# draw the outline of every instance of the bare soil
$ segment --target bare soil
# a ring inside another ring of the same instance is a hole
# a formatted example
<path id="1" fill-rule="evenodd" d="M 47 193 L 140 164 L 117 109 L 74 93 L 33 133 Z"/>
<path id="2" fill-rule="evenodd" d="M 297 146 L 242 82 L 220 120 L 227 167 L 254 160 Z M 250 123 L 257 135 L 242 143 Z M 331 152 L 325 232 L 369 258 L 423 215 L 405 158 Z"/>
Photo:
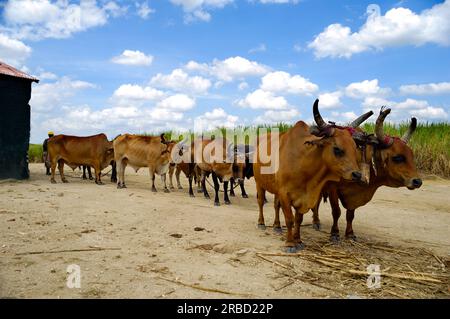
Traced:
<path id="1" fill-rule="evenodd" d="M 273 233 L 270 226 L 264 231 L 257 228 L 257 206 L 253 179 L 246 182 L 249 198 L 243 200 L 238 189 L 231 205 L 213 206 L 213 202 L 196 193 L 196 199 L 188 196 L 186 178 L 181 178 L 185 189 L 164 193 L 160 182 L 157 194 L 151 192 L 148 171 L 126 171 L 127 189 L 118 189 L 104 177 L 106 185 L 100 186 L 80 178 L 80 172 L 65 168 L 70 183 L 51 184 L 42 164 L 30 164 L 31 178 L 26 181 L 0 181 L 0 297 L 7 298 L 235 298 L 240 297 L 263 298 L 450 298 L 449 262 L 450 258 L 450 180 L 426 180 L 419 190 L 380 188 L 372 202 L 357 211 L 353 227 L 359 241 L 344 240 L 336 246 L 328 242 L 331 217 L 329 204 L 321 204 L 322 231 L 315 231 L 311 226 L 311 212 L 305 216 L 301 234 L 306 248 L 297 254 L 286 256 L 283 252 L 284 237 Z M 368 289 L 366 268 L 370 264 L 381 265 L 381 289 Z M 72 264 L 79 265 L 81 270 L 81 288 L 67 288 L 67 267 Z M 267 226 L 273 222 L 273 199 L 270 195 L 265 208 Z M 340 222 L 342 238 L 345 227 L 345 213 Z"/>

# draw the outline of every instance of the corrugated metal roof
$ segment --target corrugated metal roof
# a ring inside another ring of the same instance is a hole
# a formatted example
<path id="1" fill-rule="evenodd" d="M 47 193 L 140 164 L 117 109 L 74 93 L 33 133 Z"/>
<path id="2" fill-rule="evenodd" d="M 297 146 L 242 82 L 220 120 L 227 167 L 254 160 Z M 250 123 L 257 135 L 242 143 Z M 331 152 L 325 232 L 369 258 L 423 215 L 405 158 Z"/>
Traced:
<path id="1" fill-rule="evenodd" d="M 21 78 L 36 82 L 40 82 L 38 81 L 40 80 L 27 74 L 23 72 L 18 70 L 11 66 L 0 61 L 0 74 L 2 74 L 14 77 Z"/>

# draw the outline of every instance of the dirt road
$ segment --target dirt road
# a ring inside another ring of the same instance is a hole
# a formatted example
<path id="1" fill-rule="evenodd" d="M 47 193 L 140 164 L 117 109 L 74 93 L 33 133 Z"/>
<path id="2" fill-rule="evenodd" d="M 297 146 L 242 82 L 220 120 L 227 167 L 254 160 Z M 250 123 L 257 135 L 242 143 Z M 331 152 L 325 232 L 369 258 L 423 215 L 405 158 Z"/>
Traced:
<path id="1" fill-rule="evenodd" d="M 307 248 L 296 256 L 282 255 L 284 238 L 273 233 L 269 226 L 265 232 L 256 228 L 257 207 L 253 180 L 246 182 L 250 199 L 241 199 L 239 189 L 231 205 L 213 206 L 213 202 L 196 193 L 196 198 L 189 198 L 186 188 L 163 194 L 160 183 L 158 193 L 152 193 L 147 171 L 126 171 L 128 189 L 118 189 L 108 181 L 103 187 L 80 179 L 80 171 L 68 172 L 70 183 L 50 184 L 42 164 L 31 164 L 31 179 L 27 181 L 0 181 L 0 297 L 79 298 L 105 297 L 114 298 L 218 298 L 254 297 L 259 298 L 387 297 L 391 298 L 426 297 L 449 297 L 450 223 L 450 181 L 426 180 L 422 188 L 414 191 L 385 188 L 380 189 L 371 203 L 356 212 L 354 227 L 359 242 L 344 241 L 339 245 L 331 245 L 328 241 L 331 218 L 329 204 L 321 206 L 322 231 L 314 231 L 311 226 L 311 212 L 305 216 L 302 237 Z M 379 264 L 382 272 L 380 289 L 368 289 L 366 268 L 370 264 Z M 81 272 L 81 288 L 67 288 L 67 267 L 72 264 L 79 265 Z M 266 210 L 266 224 L 271 225 L 273 218 L 272 199 L 270 195 Z M 341 219 L 341 237 L 345 227 L 345 217 Z M 100 247 L 109 250 L 94 250 Z"/>

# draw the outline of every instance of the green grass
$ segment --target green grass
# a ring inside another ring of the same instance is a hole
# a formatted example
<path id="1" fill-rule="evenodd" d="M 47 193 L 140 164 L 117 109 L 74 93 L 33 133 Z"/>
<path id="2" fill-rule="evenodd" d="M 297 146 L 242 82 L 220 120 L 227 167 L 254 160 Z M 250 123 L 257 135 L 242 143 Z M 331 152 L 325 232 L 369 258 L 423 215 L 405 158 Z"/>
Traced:
<path id="1" fill-rule="evenodd" d="M 447 178 L 450 178 L 450 123 L 419 123 L 416 130 L 409 143 L 414 153 L 416 165 L 421 172 L 427 174 L 432 174 Z M 271 127 L 277 127 L 280 132 L 285 132 L 292 126 L 284 123 L 279 123 L 272 126 L 268 125 L 261 125 L 250 127 L 237 127 L 235 131 L 239 134 L 246 130 L 253 129 L 251 134 L 252 138 L 257 134 L 255 129 L 265 128 L 270 131 Z M 410 123 L 393 124 L 385 123 L 384 128 L 385 133 L 389 135 L 401 137 L 408 129 Z M 366 123 L 362 127 L 367 133 L 374 133 L 374 124 Z M 169 131 L 164 133 L 168 139 L 178 135 L 175 131 Z M 224 128 L 217 128 L 222 132 L 226 129 Z M 194 135 L 191 131 L 183 135 L 189 134 Z"/>
<path id="2" fill-rule="evenodd" d="M 42 161 L 43 153 L 43 149 L 41 144 L 30 144 L 29 147 L 28 154 L 29 158 L 29 162 L 36 163 L 44 162 Z"/>
<path id="3" fill-rule="evenodd" d="M 417 167 L 422 172 L 428 174 L 432 174 L 447 178 L 450 178 L 450 123 L 419 123 L 415 132 L 413 135 L 409 144 L 412 148 L 414 153 Z M 237 127 L 235 130 L 238 134 L 250 130 L 251 139 L 255 137 L 259 128 L 265 128 L 269 130 L 273 127 L 277 127 L 282 132 L 286 131 L 292 126 L 284 123 L 279 123 L 273 126 L 267 125 Z M 384 128 L 386 134 L 401 137 L 408 128 L 410 123 L 404 123 L 396 125 L 385 123 Z M 29 156 L 30 162 L 42 162 L 42 145 L 36 144 L 30 144 L 29 151 Z M 194 136 L 193 132 L 178 133 L 174 130 L 165 132 L 166 140 L 175 139 L 180 140 L 188 135 Z M 367 133 L 374 133 L 374 124 L 366 123 L 362 127 Z M 222 133 L 226 128 L 218 128 Z M 146 135 L 160 135 L 155 133 Z M 213 135 L 214 132 L 207 132 Z M 247 138 L 246 143 L 249 143 Z"/>

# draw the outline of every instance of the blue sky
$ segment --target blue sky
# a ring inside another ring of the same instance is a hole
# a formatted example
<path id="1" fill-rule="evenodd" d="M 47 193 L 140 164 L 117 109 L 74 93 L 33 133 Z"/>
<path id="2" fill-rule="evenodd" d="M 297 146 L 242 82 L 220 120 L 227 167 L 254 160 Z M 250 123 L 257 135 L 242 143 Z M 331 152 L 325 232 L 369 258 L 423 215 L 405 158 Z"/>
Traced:
<path id="1" fill-rule="evenodd" d="M 368 109 L 376 110 L 385 103 L 393 109 L 390 120 L 394 122 L 406 121 L 413 115 L 421 121 L 448 121 L 450 112 L 450 1 L 421 1 L 417 0 L 391 1 L 231 0 L 134 0 L 126 1 L 10 0 L 0 2 L 0 59 L 40 78 L 40 84 L 33 84 L 31 142 L 41 142 L 49 129 L 59 133 L 82 135 L 105 132 L 111 137 L 119 133 L 155 132 L 168 129 L 211 128 L 215 126 L 251 125 L 260 123 L 310 121 L 312 102 L 319 96 L 322 111 L 327 119 L 344 123 Z"/>

